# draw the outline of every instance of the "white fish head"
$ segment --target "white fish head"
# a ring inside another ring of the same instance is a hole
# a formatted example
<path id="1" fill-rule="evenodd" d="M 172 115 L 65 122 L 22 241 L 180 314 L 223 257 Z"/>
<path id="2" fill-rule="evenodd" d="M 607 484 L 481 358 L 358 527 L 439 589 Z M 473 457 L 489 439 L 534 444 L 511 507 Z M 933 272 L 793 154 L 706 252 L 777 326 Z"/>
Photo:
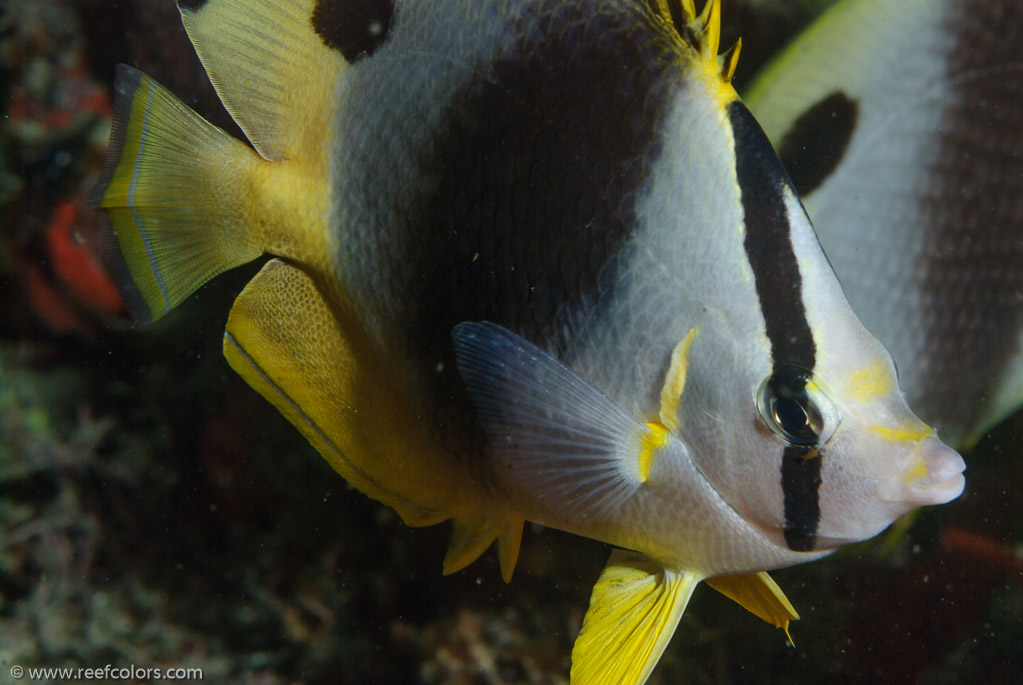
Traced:
<path id="1" fill-rule="evenodd" d="M 750 330 L 765 329 L 763 308 L 718 308 L 700 324 L 701 335 L 693 342 L 688 361 L 690 372 L 678 410 L 679 431 L 701 473 L 733 509 L 777 545 L 794 552 L 820 552 L 874 536 L 911 508 L 951 501 L 964 490 L 963 458 L 939 440 L 934 431 L 912 413 L 899 389 L 894 361 L 880 343 L 865 329 L 850 308 L 797 200 L 787 201 L 793 249 L 801 274 L 799 316 L 804 317 L 809 363 L 781 358 L 786 342 L 779 334 L 754 336 Z"/>

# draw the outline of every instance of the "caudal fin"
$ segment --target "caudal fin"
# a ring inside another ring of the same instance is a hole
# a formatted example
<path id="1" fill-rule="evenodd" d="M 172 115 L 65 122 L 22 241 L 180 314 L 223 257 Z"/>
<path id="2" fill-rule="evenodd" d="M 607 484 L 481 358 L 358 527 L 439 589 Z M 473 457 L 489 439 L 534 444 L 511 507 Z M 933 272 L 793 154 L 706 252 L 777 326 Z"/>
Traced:
<path id="1" fill-rule="evenodd" d="M 113 125 L 104 173 L 93 197 L 93 205 L 106 211 L 110 243 L 106 260 L 129 310 L 136 319 L 147 322 L 161 317 L 208 280 L 224 271 L 257 258 L 262 251 L 248 227 L 244 206 L 238 199 L 255 166 L 263 162 L 251 148 L 206 121 L 141 71 L 119 64 L 115 84 L 116 95 Z"/>

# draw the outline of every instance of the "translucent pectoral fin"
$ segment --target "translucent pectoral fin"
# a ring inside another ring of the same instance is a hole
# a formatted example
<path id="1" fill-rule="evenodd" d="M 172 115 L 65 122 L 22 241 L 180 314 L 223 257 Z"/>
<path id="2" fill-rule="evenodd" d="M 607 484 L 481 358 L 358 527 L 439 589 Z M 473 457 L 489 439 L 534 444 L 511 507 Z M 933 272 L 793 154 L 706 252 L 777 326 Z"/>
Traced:
<path id="1" fill-rule="evenodd" d="M 507 474 L 545 509 L 574 522 L 598 522 L 613 519 L 622 503 L 636 493 L 648 475 L 661 449 L 684 449 L 679 441 L 670 437 L 659 424 L 643 424 L 583 377 L 523 338 L 493 323 L 461 323 L 452 331 L 459 369 L 495 458 L 504 465 Z"/>
<path id="2" fill-rule="evenodd" d="M 667 570 L 640 553 L 615 549 L 592 592 L 590 604 L 572 654 L 571 682 L 579 685 L 643 683 L 649 676 L 669 642 L 696 586 L 702 578 L 691 573 Z"/>
<path id="3" fill-rule="evenodd" d="M 788 632 L 788 625 L 791 620 L 798 620 L 799 616 L 780 588 L 766 572 L 748 574 L 723 576 L 706 579 L 707 584 L 765 621 L 784 630 L 790 643 L 793 643 Z"/>

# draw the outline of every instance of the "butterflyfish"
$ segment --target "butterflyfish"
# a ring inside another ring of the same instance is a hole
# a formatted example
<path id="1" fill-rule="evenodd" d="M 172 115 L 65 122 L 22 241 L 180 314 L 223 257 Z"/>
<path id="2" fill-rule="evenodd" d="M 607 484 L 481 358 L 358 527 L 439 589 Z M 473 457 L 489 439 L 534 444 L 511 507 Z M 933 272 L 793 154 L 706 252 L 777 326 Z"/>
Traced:
<path id="1" fill-rule="evenodd" d="M 720 50 L 720 0 L 709 0 L 698 13 L 692 0 L 178 0 L 183 24 L 222 101 L 249 141 L 245 143 L 210 125 L 144 73 L 120 66 L 108 163 L 96 195 L 116 243 L 111 260 L 128 307 L 139 321 L 157 320 L 217 273 L 271 255 L 238 297 L 227 320 L 223 351 L 232 368 L 286 416 L 349 484 L 394 509 L 411 527 L 453 521 L 443 572 L 462 570 L 495 542 L 505 580 L 513 574 L 525 520 L 603 541 L 616 548 L 596 585 L 572 654 L 571 679 L 577 683 L 641 683 L 654 669 L 700 580 L 785 631 L 797 613 L 767 571 L 823 557 L 843 544 L 869 538 L 914 507 L 947 502 L 962 493 L 964 462 L 904 402 L 891 357 L 851 310 L 786 170 L 731 83 L 741 45 Z"/>
<path id="2" fill-rule="evenodd" d="M 845 0 L 835 5 L 766 68 L 744 97 L 781 154 L 854 310 L 893 355 L 909 405 L 954 447 L 970 448 L 992 427 L 1023 404 L 1023 79 L 1023 59 L 1017 46 L 1023 38 L 1023 4 L 993 0 Z"/>

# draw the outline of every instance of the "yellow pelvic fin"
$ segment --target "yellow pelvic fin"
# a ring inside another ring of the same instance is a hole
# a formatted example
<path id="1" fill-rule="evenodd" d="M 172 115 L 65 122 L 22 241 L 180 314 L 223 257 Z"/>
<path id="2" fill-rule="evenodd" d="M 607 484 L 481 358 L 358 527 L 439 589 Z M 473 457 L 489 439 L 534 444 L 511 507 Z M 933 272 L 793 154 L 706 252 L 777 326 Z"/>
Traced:
<path id="1" fill-rule="evenodd" d="M 614 550 L 591 595 L 590 605 L 572 653 L 571 682 L 577 685 L 629 685 L 646 681 L 670 640 L 700 577 L 691 573 L 667 570 L 638 552 Z"/>
<path id="2" fill-rule="evenodd" d="M 257 234 L 248 226 L 246 200 L 242 191 L 258 174 L 262 161 L 247 146 L 207 122 L 146 75 L 122 64 L 116 71 L 114 119 L 104 173 L 93 197 L 93 205 L 106 210 L 108 242 L 107 259 L 130 311 L 137 320 L 151 321 L 164 315 L 205 282 L 223 271 L 255 259 L 263 251 Z"/>
<path id="3" fill-rule="evenodd" d="M 316 0 L 206 0 L 193 9 L 179 6 L 184 26 L 222 101 L 258 152 L 266 159 L 302 158 L 326 174 L 330 146 L 323 141 L 332 139 L 335 84 L 346 62 L 340 52 L 328 47 L 314 29 L 313 16 Z"/>
<path id="4" fill-rule="evenodd" d="M 668 430 L 677 433 L 678 428 L 677 411 L 680 404 L 685 384 L 687 368 L 687 357 L 689 349 L 698 332 L 698 327 L 693 327 L 682 341 L 678 343 L 672 353 L 669 366 L 661 393 L 661 403 L 659 415 L 660 421 Z"/>
<path id="5" fill-rule="evenodd" d="M 477 559 L 490 545 L 494 540 L 498 540 L 498 553 L 504 581 L 510 582 L 517 560 L 520 548 L 523 522 L 519 520 L 500 528 L 491 520 L 485 519 L 469 522 L 459 519 L 454 519 L 452 527 L 451 539 L 443 564 L 443 573 L 447 575 L 461 570 Z"/>
<path id="6" fill-rule="evenodd" d="M 395 445 L 389 437 L 405 428 L 388 422 L 395 419 L 379 406 L 392 400 L 387 396 L 372 396 L 358 386 L 363 373 L 361 353 L 310 277 L 297 267 L 272 259 L 247 286 L 231 310 L 224 342 L 224 353 L 234 370 L 284 414 L 343 477 L 358 490 L 392 507 L 409 526 L 431 525 L 451 516 L 441 505 L 445 497 L 457 497 L 457 478 L 430 460 L 430 450 L 419 445 Z M 452 480 L 448 490 L 431 480 L 430 468 Z"/>
<path id="7" fill-rule="evenodd" d="M 707 584 L 765 621 L 784 630 L 790 644 L 794 644 L 789 633 L 788 625 L 791 620 L 798 620 L 799 616 L 781 589 L 766 572 L 724 576 L 706 579 Z"/>

